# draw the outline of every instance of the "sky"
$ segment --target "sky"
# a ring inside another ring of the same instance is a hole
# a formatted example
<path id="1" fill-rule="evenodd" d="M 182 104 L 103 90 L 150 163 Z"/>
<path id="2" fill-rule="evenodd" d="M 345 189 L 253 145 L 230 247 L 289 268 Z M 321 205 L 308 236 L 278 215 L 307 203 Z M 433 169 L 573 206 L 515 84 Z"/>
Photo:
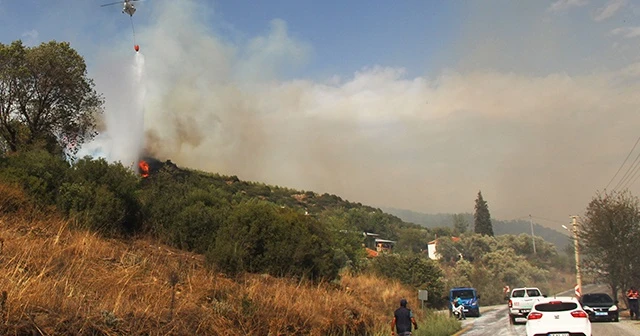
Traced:
<path id="1" fill-rule="evenodd" d="M 132 84 L 133 38 L 130 18 L 117 6 L 101 7 L 102 1 L 0 1 L 0 43 L 21 39 L 30 46 L 50 40 L 67 41 L 87 60 L 89 74 L 106 100 L 106 114 L 126 122 L 133 91 L 144 90 L 143 100 L 145 151 L 182 166 L 236 176 L 241 179 L 337 195 L 354 202 L 431 213 L 473 212 L 476 195 L 481 190 L 493 218 L 510 219 L 532 216 L 550 219 L 540 224 L 560 230 L 561 223 L 570 223 L 570 215 L 583 215 L 588 202 L 599 191 L 627 185 L 636 196 L 640 191 L 640 182 L 620 181 L 639 151 L 639 147 L 613 181 L 609 184 L 638 138 L 640 120 L 640 3 L 629 0 L 477 1 L 279 1 L 191 1 L 150 0 L 139 2 L 133 19 L 136 41 L 144 58 L 144 82 Z M 97 153 L 105 139 L 85 145 L 85 152 Z"/>

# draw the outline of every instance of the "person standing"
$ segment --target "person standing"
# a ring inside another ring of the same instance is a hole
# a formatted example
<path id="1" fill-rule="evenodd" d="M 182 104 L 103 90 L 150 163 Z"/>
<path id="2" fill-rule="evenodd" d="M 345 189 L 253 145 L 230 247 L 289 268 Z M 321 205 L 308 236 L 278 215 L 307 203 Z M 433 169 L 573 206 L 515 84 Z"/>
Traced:
<path id="1" fill-rule="evenodd" d="M 407 300 L 403 298 L 400 301 L 400 307 L 395 310 L 393 320 L 391 324 L 392 331 L 391 332 L 393 336 L 395 332 L 399 336 L 407 336 L 411 335 L 412 327 L 411 329 L 412 324 L 417 331 L 418 327 L 417 323 L 413 315 L 411 310 L 407 308 Z"/>
<path id="2" fill-rule="evenodd" d="M 630 286 L 632 287 L 627 291 L 626 295 L 628 300 L 630 313 L 630 318 L 633 319 L 638 319 L 639 312 L 639 308 L 638 303 L 639 293 L 634 286 Z"/>

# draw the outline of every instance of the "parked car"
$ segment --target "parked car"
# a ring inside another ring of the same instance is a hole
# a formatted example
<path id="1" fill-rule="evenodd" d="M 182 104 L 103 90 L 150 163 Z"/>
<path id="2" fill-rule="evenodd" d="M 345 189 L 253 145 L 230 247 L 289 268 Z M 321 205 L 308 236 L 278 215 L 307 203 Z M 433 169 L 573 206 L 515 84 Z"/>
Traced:
<path id="1" fill-rule="evenodd" d="M 598 321 L 596 320 L 619 322 L 619 314 L 617 305 L 618 301 L 612 299 L 607 293 L 590 293 L 585 295 L 579 300 L 583 308 L 589 315 L 589 319 L 592 321 Z"/>
<path id="2" fill-rule="evenodd" d="M 546 336 L 550 335 L 557 336 L 592 336 L 591 323 L 588 313 L 582 307 L 575 297 L 554 297 L 537 299 L 527 317 L 526 328 L 526 332 L 527 336 Z"/>
<path id="3" fill-rule="evenodd" d="M 479 302 L 480 296 L 477 292 L 475 288 L 467 287 L 456 287 L 449 290 L 449 310 L 452 315 L 452 308 L 451 303 L 454 299 L 458 297 L 461 299 L 465 316 L 469 316 L 480 317 L 480 306 Z"/>

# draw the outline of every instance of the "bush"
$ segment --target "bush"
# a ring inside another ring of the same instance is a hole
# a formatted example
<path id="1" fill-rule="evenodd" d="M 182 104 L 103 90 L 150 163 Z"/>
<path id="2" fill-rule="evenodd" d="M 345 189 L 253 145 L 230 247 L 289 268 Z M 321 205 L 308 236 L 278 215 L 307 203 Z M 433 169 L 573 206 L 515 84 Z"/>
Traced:
<path id="1" fill-rule="evenodd" d="M 373 260 L 371 266 L 374 272 L 379 275 L 391 279 L 396 279 L 403 283 L 411 286 L 417 289 L 428 290 L 429 294 L 429 303 L 438 305 L 444 296 L 444 285 L 442 281 L 443 274 L 438 264 L 432 260 L 420 255 L 381 254 Z"/>
<path id="2" fill-rule="evenodd" d="M 58 208 L 66 215 L 77 220 L 80 225 L 105 234 L 111 234 L 134 233 L 139 227 L 139 211 L 140 207 L 136 196 L 137 178 L 133 171 L 126 168 L 119 163 L 109 164 L 104 159 L 92 160 L 87 157 L 76 162 L 71 169 L 67 171 L 66 182 L 62 184 L 57 201 Z"/>
<path id="3" fill-rule="evenodd" d="M 23 187 L 32 200 L 41 205 L 52 205 L 56 203 L 57 194 L 58 190 L 64 181 L 64 177 L 70 166 L 69 164 L 60 157 L 52 155 L 43 150 L 33 150 L 35 151 L 22 152 L 5 158 L 0 165 L 0 180 L 10 183 L 15 183 Z"/>
<path id="4" fill-rule="evenodd" d="M 145 227 L 164 243 L 183 249 L 201 253 L 205 253 L 214 240 L 217 231 L 228 215 L 230 207 L 228 194 L 212 185 L 184 179 L 176 179 L 169 171 L 161 170 L 146 183 L 140 193 Z"/>
<path id="5" fill-rule="evenodd" d="M 234 274 L 241 272 L 266 273 L 277 276 L 296 276 L 307 277 L 315 280 L 336 278 L 341 265 L 335 263 L 335 254 L 331 247 L 330 235 L 311 217 L 299 214 L 289 209 L 280 209 L 266 201 L 250 200 L 236 205 L 219 231 L 212 246 L 207 253 L 207 261 L 223 271 Z"/>

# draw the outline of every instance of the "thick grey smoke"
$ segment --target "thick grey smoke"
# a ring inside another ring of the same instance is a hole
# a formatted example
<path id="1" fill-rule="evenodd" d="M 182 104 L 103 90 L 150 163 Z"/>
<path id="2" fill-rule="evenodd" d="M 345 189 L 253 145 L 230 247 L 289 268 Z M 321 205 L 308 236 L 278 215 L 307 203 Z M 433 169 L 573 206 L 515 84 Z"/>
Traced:
<path id="1" fill-rule="evenodd" d="M 407 77 L 401 68 L 367 67 L 344 81 L 283 80 L 292 67 L 306 64 L 313 47 L 290 36 L 285 22 L 274 20 L 266 32 L 245 43 L 229 43 L 207 29 L 202 14 L 202 1 L 165 1 L 156 6 L 151 26 L 138 28 L 138 40 L 146 56 L 145 117 L 146 150 L 161 159 L 170 159 L 180 165 L 295 188 L 337 194 L 350 200 L 378 206 L 390 206 L 428 212 L 472 212 L 477 191 L 481 189 L 494 217 L 506 219 L 530 215 L 569 221 L 568 215 L 581 213 L 592 195 L 607 183 L 637 137 L 640 101 L 639 66 L 631 61 L 626 69 L 621 55 L 611 67 L 591 68 L 592 60 L 565 62 L 571 55 L 559 51 L 564 47 L 542 23 L 535 23 L 531 45 L 498 29 L 508 30 L 511 23 L 484 17 L 499 28 L 485 27 L 477 17 L 468 17 L 459 42 L 466 44 L 464 57 L 458 57 L 458 64 L 433 77 Z M 540 60 L 531 54 L 534 45 L 541 47 Z M 527 49 L 508 52 L 510 43 Z M 563 64 L 571 69 L 563 72 Z"/>

